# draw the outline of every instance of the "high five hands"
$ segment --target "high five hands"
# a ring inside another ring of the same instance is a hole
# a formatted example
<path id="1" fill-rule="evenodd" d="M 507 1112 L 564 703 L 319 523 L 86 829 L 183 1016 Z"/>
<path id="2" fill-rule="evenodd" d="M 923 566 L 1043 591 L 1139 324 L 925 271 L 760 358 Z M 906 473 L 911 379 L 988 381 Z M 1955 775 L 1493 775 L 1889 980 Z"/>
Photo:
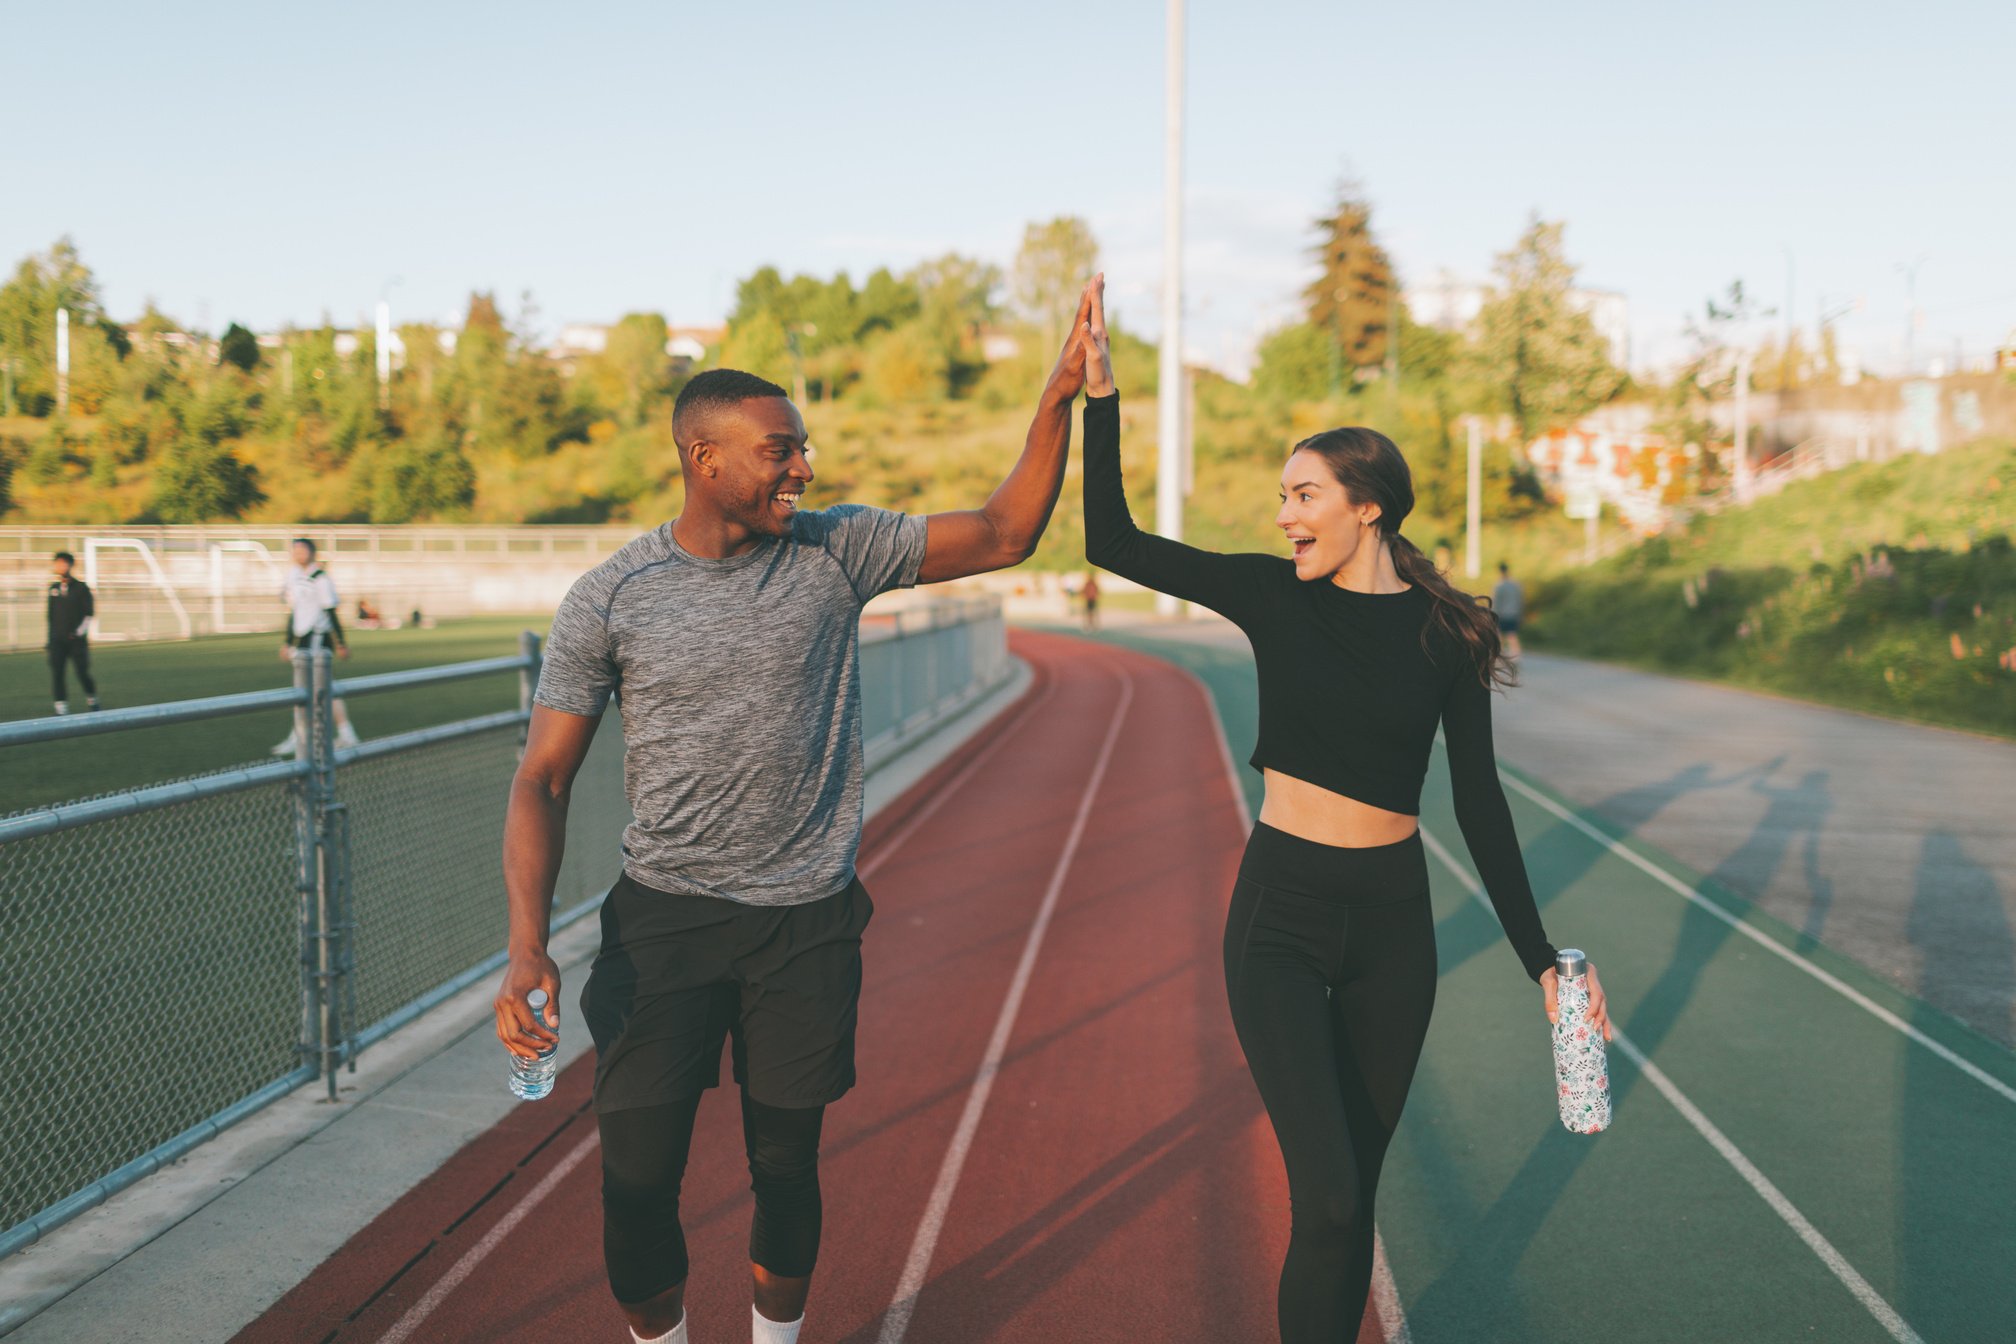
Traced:
<path id="1" fill-rule="evenodd" d="M 1082 292 L 1072 326 L 1050 380 L 1052 391 L 1073 398 L 1081 390 L 1091 397 L 1110 395 L 1115 389 L 1110 360 L 1110 345 L 1103 308 L 1104 272 L 1092 277 Z"/>

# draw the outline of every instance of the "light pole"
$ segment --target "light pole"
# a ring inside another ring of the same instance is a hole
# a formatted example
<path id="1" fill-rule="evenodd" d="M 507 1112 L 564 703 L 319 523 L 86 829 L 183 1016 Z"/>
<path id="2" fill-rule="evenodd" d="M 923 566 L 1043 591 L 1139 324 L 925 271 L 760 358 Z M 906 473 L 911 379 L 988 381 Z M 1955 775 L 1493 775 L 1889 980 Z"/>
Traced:
<path id="1" fill-rule="evenodd" d="M 1751 352 L 1746 348 L 1738 352 L 1735 375 L 1734 398 L 1734 490 L 1738 504 L 1747 503 L 1751 493 L 1751 472 L 1747 447 L 1748 425 L 1748 392 L 1751 373 Z"/>
<path id="2" fill-rule="evenodd" d="M 1466 515 L 1465 571 L 1467 578 L 1475 578 L 1481 570 L 1481 469 L 1482 447 L 1478 417 L 1474 415 L 1466 417 L 1467 437 L 1467 492 Z"/>
<path id="3" fill-rule="evenodd" d="M 1904 377 L 1915 377 L 1915 335 L 1919 316 L 1915 299 L 1916 277 L 1927 257 L 1923 253 L 1910 263 L 1898 263 L 1896 269 L 1905 276 L 1907 287 L 1907 308 L 1905 342 L 1905 360 Z"/>
<path id="4" fill-rule="evenodd" d="M 67 414 L 70 361 L 69 314 L 67 307 L 59 307 L 56 312 L 56 395 L 58 415 Z"/>
<path id="5" fill-rule="evenodd" d="M 376 312 L 376 334 L 375 367 L 378 386 L 378 402 L 380 410 L 389 410 L 390 402 L 392 365 L 391 360 L 391 325 L 389 303 L 389 290 L 401 282 L 400 277 L 393 276 L 382 285 Z"/>
<path id="6" fill-rule="evenodd" d="M 1167 0 L 1166 18 L 1163 304 L 1159 372 L 1157 532 L 1175 541 L 1182 534 L 1184 389 L 1182 349 L 1182 166 L 1184 91 L 1184 0 Z M 1157 614 L 1170 618 L 1181 614 L 1181 603 L 1169 594 L 1157 594 Z"/>

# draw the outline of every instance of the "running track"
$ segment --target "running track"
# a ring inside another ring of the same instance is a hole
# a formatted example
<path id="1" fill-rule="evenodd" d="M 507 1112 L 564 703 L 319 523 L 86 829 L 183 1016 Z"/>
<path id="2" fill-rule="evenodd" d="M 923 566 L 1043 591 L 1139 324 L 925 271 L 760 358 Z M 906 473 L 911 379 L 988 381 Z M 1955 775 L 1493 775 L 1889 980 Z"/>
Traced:
<path id="1" fill-rule="evenodd" d="M 857 1090 L 829 1109 L 823 1163 L 827 1226 L 803 1344 L 976 1344 L 980 1341 L 1259 1340 L 1273 1338 L 1273 1281 L 1286 1240 L 1287 1202 L 1280 1160 L 1226 1017 L 1219 960 L 1222 914 L 1246 828 L 1206 692 L 1190 674 L 1142 653 L 1021 631 L 1012 642 L 1037 673 L 1026 697 L 875 820 L 861 865 L 878 910 L 868 934 Z M 565 1341 L 627 1338 L 602 1279 L 595 1137 L 586 1058 L 565 1072 L 552 1099 L 519 1108 L 409 1193 L 236 1338 L 240 1341 Z M 683 1205 L 693 1265 L 687 1307 L 694 1344 L 748 1338 L 747 1195 L 733 1090 L 724 1087 L 704 1103 Z M 1386 1340 L 1370 1310 L 1360 1344 Z"/>

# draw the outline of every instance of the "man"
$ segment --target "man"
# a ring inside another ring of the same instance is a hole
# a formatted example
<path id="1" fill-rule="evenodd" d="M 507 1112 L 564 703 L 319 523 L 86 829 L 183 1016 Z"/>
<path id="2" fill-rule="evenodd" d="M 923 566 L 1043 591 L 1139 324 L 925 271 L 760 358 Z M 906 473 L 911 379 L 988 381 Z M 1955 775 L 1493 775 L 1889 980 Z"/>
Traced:
<path id="1" fill-rule="evenodd" d="M 1081 342 L 1096 277 L 1043 394 L 1019 462 L 981 509 L 919 517 L 848 504 L 801 513 L 801 497 L 814 478 L 804 422 L 781 386 L 729 369 L 695 376 L 676 400 L 673 425 L 687 491 L 681 515 L 631 543 L 576 583 L 555 615 L 523 757 L 512 784 L 503 851 L 510 920 L 509 964 L 495 1004 L 498 1036 L 525 1057 L 557 1041 L 559 973 L 546 951 L 551 895 L 563 845 L 569 788 L 610 698 L 620 695 L 633 822 L 624 836 L 625 871 L 602 906 L 602 943 L 581 1002 L 598 1053 L 594 1095 L 602 1148 L 605 1261 L 612 1291 L 636 1341 L 687 1344 L 682 1300 L 688 1264 L 677 1204 L 700 1094 L 717 1083 L 722 1043 L 730 1038 L 756 1206 L 750 1249 L 755 1344 L 793 1344 L 800 1330 L 821 1227 L 817 1158 L 824 1107 L 852 1087 L 861 934 L 873 907 L 854 873 L 863 817 L 858 631 L 862 605 L 882 591 L 1010 567 L 1031 555 L 1057 500 L 1085 358 Z M 526 1003 L 533 988 L 549 995 L 543 1022 Z"/>
<path id="2" fill-rule="evenodd" d="M 1523 586 L 1510 575 L 1508 563 L 1501 561 L 1498 566 L 1500 578 L 1494 586 L 1492 594 L 1492 608 L 1499 625 L 1507 658 L 1517 660 L 1521 655 L 1519 630 L 1523 612 Z"/>
<path id="3" fill-rule="evenodd" d="M 47 655 L 52 677 L 54 714 L 68 715 L 67 668 L 73 663 L 90 712 L 101 708 L 91 670 L 88 634 L 95 612 L 95 601 L 89 585 L 73 577 L 74 554 L 59 550 L 52 558 L 53 577 L 47 588 Z"/>
<path id="4" fill-rule="evenodd" d="M 317 545 L 309 538 L 295 538 L 290 547 L 294 565 L 285 581 L 281 597 L 289 606 L 288 625 L 279 651 L 283 661 L 290 661 L 296 648 L 333 647 L 336 658 L 348 660 L 350 653 L 338 613 L 339 598 L 333 581 L 317 560 Z M 339 698 L 332 703 L 337 730 L 335 745 L 341 748 L 359 746 L 359 739 L 348 718 L 345 702 Z M 297 754 L 300 746 L 293 731 L 273 748 L 270 754 L 279 757 Z"/>

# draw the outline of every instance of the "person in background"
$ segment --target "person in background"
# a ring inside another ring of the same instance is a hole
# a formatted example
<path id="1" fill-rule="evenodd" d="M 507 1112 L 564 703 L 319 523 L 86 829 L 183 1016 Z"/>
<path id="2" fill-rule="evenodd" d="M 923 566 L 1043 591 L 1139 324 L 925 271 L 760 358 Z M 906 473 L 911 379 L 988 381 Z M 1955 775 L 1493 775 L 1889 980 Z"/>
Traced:
<path id="1" fill-rule="evenodd" d="M 95 601 L 89 586 L 72 575 L 74 556 L 68 551 L 57 551 L 52 558 L 53 577 L 47 588 L 47 654 L 52 677 L 54 714 L 69 714 L 66 668 L 73 662 L 90 711 L 101 708 L 91 670 L 88 634 L 95 612 Z"/>
<path id="2" fill-rule="evenodd" d="M 290 661 L 295 650 L 322 646 L 332 647 L 337 658 L 346 660 L 351 656 L 338 614 L 339 599 L 335 585 L 317 559 L 317 544 L 306 538 L 296 538 L 290 546 L 294 564 L 281 593 L 289 608 L 289 621 L 281 647 L 281 659 Z M 339 697 L 332 702 L 337 731 L 335 743 L 339 748 L 359 746 L 358 736 L 348 717 L 345 702 Z M 299 744 L 293 731 L 271 750 L 274 757 L 298 754 Z"/>
<path id="3" fill-rule="evenodd" d="M 1517 660 L 1521 654 L 1519 629 L 1523 613 L 1523 586 L 1510 575 L 1508 563 L 1501 561 L 1498 566 L 1500 576 L 1492 591 L 1492 609 L 1502 635 L 1504 652 L 1507 658 Z"/>
<path id="4" fill-rule="evenodd" d="M 1098 627 L 1098 608 L 1100 596 L 1100 588 L 1096 575 L 1088 574 L 1081 591 L 1084 605 L 1084 625 L 1086 630 L 1095 631 Z"/>

